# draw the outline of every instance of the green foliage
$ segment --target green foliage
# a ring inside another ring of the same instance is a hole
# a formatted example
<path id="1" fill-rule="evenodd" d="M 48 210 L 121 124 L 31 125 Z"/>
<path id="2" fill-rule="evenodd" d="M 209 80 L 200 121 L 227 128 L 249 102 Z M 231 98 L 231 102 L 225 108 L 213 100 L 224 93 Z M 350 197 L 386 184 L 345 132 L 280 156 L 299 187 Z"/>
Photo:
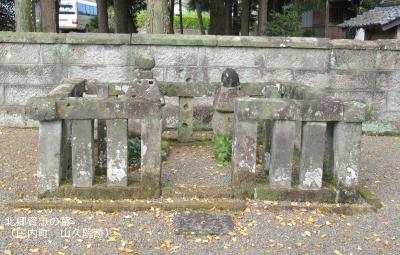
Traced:
<path id="1" fill-rule="evenodd" d="M 301 16 L 300 11 L 290 4 L 291 5 L 284 6 L 282 13 L 277 12 L 273 12 L 271 15 L 272 18 L 270 22 L 267 22 L 267 35 L 272 36 L 286 36 L 291 37 L 302 36 L 305 30 L 301 26 L 300 22 Z"/>
<path id="2" fill-rule="evenodd" d="M 198 18 L 196 12 L 192 11 L 191 12 L 187 12 L 183 13 L 183 25 L 184 29 L 199 29 Z M 139 12 L 136 18 L 136 24 L 138 28 L 141 28 L 145 26 L 147 17 L 147 13 L 146 11 L 143 11 Z M 208 13 L 203 13 L 203 22 L 205 29 L 209 29 L 210 18 Z M 176 29 L 180 28 L 180 25 L 179 16 L 174 16 L 174 28 Z"/>
<path id="3" fill-rule="evenodd" d="M 225 164 L 229 163 L 231 161 L 232 153 L 232 139 L 229 137 L 222 135 L 215 135 L 212 140 L 213 141 L 213 145 L 215 156 L 217 160 L 217 162 Z"/>
<path id="4" fill-rule="evenodd" d="M 89 25 L 89 32 L 97 32 L 98 30 L 98 18 L 97 16 L 92 18 L 91 19 Z"/>
<path id="5" fill-rule="evenodd" d="M 141 159 L 141 139 L 138 137 L 132 137 L 128 139 L 128 165 L 133 167 L 138 168 L 140 167 Z M 162 160 L 166 160 L 169 156 L 170 152 L 170 146 L 168 142 L 162 139 L 161 144 L 161 152 Z"/>
<path id="6" fill-rule="evenodd" d="M 136 137 L 132 138 L 131 137 L 128 141 L 128 165 L 136 168 L 140 167 L 141 157 L 141 142 L 140 138 Z"/>
<path id="7" fill-rule="evenodd" d="M 360 12 L 364 12 L 374 8 L 380 4 L 381 0 L 363 0 L 361 5 Z"/>
<path id="8" fill-rule="evenodd" d="M 0 3 L 0 31 L 11 31 L 15 30 L 15 16 L 14 1 L 12 0 L 1 0 Z"/>

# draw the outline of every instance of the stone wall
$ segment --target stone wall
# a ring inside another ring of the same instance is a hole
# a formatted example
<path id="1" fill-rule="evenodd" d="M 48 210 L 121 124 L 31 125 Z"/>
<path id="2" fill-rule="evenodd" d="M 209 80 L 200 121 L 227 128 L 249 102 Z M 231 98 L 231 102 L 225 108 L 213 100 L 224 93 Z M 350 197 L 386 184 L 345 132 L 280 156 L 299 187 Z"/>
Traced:
<path id="1" fill-rule="evenodd" d="M 363 126 L 365 131 L 385 133 L 400 131 L 400 41 L 393 40 L 361 41 L 308 38 L 286 38 L 174 35 L 157 35 L 73 34 L 15 33 L 0 32 L 0 126 L 33 126 L 37 124 L 25 117 L 23 106 L 31 96 L 45 95 L 64 78 L 77 78 L 96 79 L 103 82 L 128 81 L 135 79 L 135 56 L 142 51 L 147 51 L 154 55 L 156 62 L 154 73 L 156 79 L 161 82 L 200 83 L 208 83 L 219 82 L 223 70 L 228 67 L 236 69 L 243 83 L 255 83 L 271 81 L 296 81 L 312 87 L 322 89 L 326 94 L 345 99 L 363 99 L 370 105 L 372 121 Z M 176 99 L 166 101 L 176 104 Z M 210 103 L 211 99 L 203 101 Z"/>

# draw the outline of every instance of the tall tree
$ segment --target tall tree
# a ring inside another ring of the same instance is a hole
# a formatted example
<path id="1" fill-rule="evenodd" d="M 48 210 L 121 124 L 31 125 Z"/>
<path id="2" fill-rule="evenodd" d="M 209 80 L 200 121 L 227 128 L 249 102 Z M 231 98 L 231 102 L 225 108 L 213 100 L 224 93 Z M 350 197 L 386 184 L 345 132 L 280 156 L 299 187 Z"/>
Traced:
<path id="1" fill-rule="evenodd" d="M 55 33 L 58 32 L 58 24 L 59 26 L 58 17 L 58 9 L 56 9 L 58 5 L 58 0 L 41 0 L 41 15 L 42 31 L 45 32 L 51 32 Z"/>
<path id="2" fill-rule="evenodd" d="M 225 0 L 224 17 L 225 31 L 225 35 L 231 35 L 232 33 L 232 25 L 233 27 L 232 20 L 232 13 L 233 1 L 231 0 Z"/>
<path id="3" fill-rule="evenodd" d="M 30 0 L 15 0 L 15 11 L 16 27 L 16 31 L 21 32 L 31 32 L 35 29 L 33 29 L 32 18 L 32 1 Z"/>
<path id="4" fill-rule="evenodd" d="M 128 21 L 129 15 L 129 10 L 130 4 L 129 6 L 129 1 L 125 0 L 114 0 L 115 21 L 115 33 L 129 33 Z"/>
<path id="5" fill-rule="evenodd" d="M 268 14 L 268 0 L 259 0 L 258 19 L 258 25 L 257 34 L 260 35 L 265 35 L 266 33 L 266 26 Z"/>
<path id="6" fill-rule="evenodd" d="M 98 31 L 101 33 L 109 33 L 108 17 L 108 13 L 107 0 L 97 0 L 97 8 L 98 26 Z"/>
<path id="7" fill-rule="evenodd" d="M 183 19 L 182 4 L 182 0 L 179 0 L 179 15 L 180 27 L 180 31 L 182 35 L 183 33 Z M 172 21 L 171 23 L 173 23 Z"/>
<path id="8" fill-rule="evenodd" d="M 167 33 L 172 34 L 174 33 L 174 24 L 175 8 L 175 0 L 169 0 L 169 5 L 170 21 L 169 32 Z"/>
<path id="9" fill-rule="evenodd" d="M 170 22 L 174 22 L 170 20 L 170 14 L 169 10 L 168 1 L 162 0 L 148 0 L 147 5 L 147 32 L 149 33 L 160 34 L 169 33 L 170 31 Z"/>
<path id="10" fill-rule="evenodd" d="M 248 36 L 249 34 L 249 26 L 250 10 L 251 0 L 242 0 L 242 4 L 241 23 L 241 35 L 244 36 Z"/>
<path id="11" fill-rule="evenodd" d="M 201 34 L 204 35 L 205 35 L 205 30 L 203 22 L 202 11 L 201 1 L 199 0 L 195 0 L 195 6 L 198 19 L 199 26 Z"/>
<path id="12" fill-rule="evenodd" d="M 223 35 L 225 31 L 224 26 L 224 0 L 213 0 L 209 2 L 210 6 L 210 23 L 209 34 L 219 35 Z"/>

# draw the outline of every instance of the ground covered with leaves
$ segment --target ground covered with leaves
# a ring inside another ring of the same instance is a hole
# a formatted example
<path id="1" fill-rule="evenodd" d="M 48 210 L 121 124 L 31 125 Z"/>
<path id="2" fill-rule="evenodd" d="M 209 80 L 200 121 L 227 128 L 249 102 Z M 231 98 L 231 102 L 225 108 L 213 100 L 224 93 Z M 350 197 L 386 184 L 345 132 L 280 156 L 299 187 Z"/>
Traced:
<path id="1" fill-rule="evenodd" d="M 247 201 L 247 209 L 241 212 L 223 212 L 214 210 L 207 212 L 224 219 L 228 216 L 232 217 L 233 228 L 214 235 L 177 234 L 175 220 L 192 212 L 163 211 L 155 208 L 141 212 L 125 212 L 113 213 L 66 210 L 48 210 L 8 209 L 5 204 L 21 197 L 33 197 L 35 193 L 37 130 L 25 129 L 0 129 L 0 253 L 9 254 L 172 254 L 313 254 L 400 254 L 400 188 L 398 184 L 400 179 L 400 137 L 363 137 L 362 145 L 363 155 L 362 185 L 377 193 L 385 205 L 376 213 L 349 216 L 337 214 L 327 214 L 317 210 L 269 210 L 267 203 L 260 201 Z M 183 147 L 174 143 L 169 160 L 163 165 L 169 171 L 163 175 L 164 182 L 175 183 L 223 184 L 229 180 L 229 172 L 225 166 L 218 166 L 213 159 L 212 144 L 207 144 Z M 199 174 L 203 168 L 205 174 Z M 81 203 L 77 198 L 75 203 Z"/>

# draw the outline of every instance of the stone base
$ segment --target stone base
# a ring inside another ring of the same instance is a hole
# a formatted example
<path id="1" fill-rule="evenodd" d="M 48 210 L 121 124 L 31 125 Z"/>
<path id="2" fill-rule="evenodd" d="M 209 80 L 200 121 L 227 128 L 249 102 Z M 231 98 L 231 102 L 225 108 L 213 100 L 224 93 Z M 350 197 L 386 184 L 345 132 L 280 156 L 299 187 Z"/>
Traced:
<path id="1" fill-rule="evenodd" d="M 234 113 L 224 112 L 215 111 L 213 115 L 212 122 L 212 126 L 214 134 L 219 135 L 229 136 L 231 137 L 232 136 L 233 126 L 234 117 Z"/>
<path id="2" fill-rule="evenodd" d="M 302 202 L 309 202 L 332 203 L 336 203 L 336 190 L 332 187 L 324 187 L 319 190 L 302 190 L 297 188 L 287 189 L 279 189 L 273 188 L 265 184 L 257 184 L 255 190 L 255 199 L 274 201 L 279 201 Z"/>

